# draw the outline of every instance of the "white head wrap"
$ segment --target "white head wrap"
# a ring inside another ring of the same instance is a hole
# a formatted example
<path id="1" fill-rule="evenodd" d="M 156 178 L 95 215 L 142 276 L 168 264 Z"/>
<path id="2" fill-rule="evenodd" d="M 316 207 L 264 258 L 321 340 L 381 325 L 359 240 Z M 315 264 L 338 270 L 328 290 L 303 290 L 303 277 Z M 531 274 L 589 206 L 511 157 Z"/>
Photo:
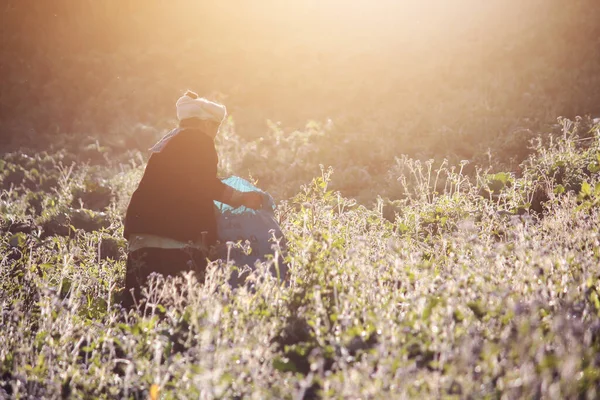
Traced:
<path id="1" fill-rule="evenodd" d="M 221 123 L 226 115 L 226 107 L 220 104 L 208 100 L 204 98 L 195 98 L 191 97 L 186 94 L 178 99 L 176 103 L 177 115 L 179 121 L 190 118 L 197 118 L 203 120 L 209 120 Z"/>
<path id="2" fill-rule="evenodd" d="M 214 121 L 220 124 L 226 116 L 226 110 L 225 106 L 210 101 L 204 98 L 200 98 L 193 92 L 188 91 L 185 95 L 179 98 L 176 103 L 177 113 L 179 121 L 191 118 L 197 118 L 201 120 L 205 120 Z M 158 153 L 162 151 L 170 140 L 183 130 L 179 127 L 171 131 L 149 150 L 153 153 Z M 216 135 L 217 131 L 208 134 L 212 139 Z"/>

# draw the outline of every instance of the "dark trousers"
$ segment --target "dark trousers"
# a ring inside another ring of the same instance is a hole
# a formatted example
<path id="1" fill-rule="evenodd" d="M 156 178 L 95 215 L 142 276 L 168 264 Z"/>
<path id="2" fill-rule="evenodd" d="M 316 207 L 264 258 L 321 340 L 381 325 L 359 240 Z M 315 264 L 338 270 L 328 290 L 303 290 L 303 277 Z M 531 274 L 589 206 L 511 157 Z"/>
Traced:
<path id="1" fill-rule="evenodd" d="M 174 276 L 182 272 L 189 271 L 194 271 L 199 282 L 204 282 L 207 261 L 204 253 L 198 250 L 190 248 L 180 249 L 143 248 L 129 253 L 126 268 L 125 288 L 122 299 L 122 305 L 127 308 L 131 308 L 136 302 L 140 303 L 141 297 L 141 287 L 146 284 L 147 279 L 151 273 L 158 273 L 164 276 Z"/>

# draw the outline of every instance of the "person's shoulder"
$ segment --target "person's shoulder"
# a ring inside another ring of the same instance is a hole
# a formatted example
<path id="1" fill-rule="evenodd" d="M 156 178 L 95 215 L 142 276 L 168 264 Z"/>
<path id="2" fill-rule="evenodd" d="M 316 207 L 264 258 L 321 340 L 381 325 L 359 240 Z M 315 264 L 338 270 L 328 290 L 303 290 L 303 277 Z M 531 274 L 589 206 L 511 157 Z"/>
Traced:
<path id="1" fill-rule="evenodd" d="M 208 136 L 204 134 L 200 131 L 196 129 L 183 129 L 171 140 L 176 142 L 179 146 L 188 145 L 208 145 L 213 143 Z"/>
<path id="2" fill-rule="evenodd" d="M 168 141 L 164 147 L 161 152 L 161 157 L 164 157 L 165 155 L 180 154 L 196 149 L 200 146 L 202 146 L 202 142 L 201 142 L 196 134 L 198 132 L 191 132 L 188 130 L 181 130 L 176 134 Z"/>

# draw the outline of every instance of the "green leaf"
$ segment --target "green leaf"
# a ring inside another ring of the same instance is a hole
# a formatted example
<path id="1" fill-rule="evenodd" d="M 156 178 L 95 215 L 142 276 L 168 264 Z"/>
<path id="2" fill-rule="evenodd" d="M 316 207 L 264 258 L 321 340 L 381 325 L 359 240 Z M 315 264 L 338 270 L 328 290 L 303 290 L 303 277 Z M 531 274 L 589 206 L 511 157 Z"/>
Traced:
<path id="1" fill-rule="evenodd" d="M 591 197 L 592 193 L 592 189 L 591 185 L 587 182 L 583 182 L 581 188 L 581 195 L 585 197 L 586 196 L 587 196 Z"/>
<path id="2" fill-rule="evenodd" d="M 403 234 L 409 231 L 409 226 L 402 222 L 398 224 L 398 229 L 399 233 Z"/>
<path id="3" fill-rule="evenodd" d="M 591 173 L 595 173 L 599 171 L 600 171 L 600 164 L 596 162 L 592 162 L 588 164 L 587 168 Z"/>
<path id="4" fill-rule="evenodd" d="M 279 371 L 284 372 L 297 372 L 297 368 L 294 363 L 290 360 L 286 358 L 282 358 L 278 357 L 273 360 L 273 368 Z"/>
<path id="5" fill-rule="evenodd" d="M 453 318 L 456 322 L 460 323 L 460 322 L 464 321 L 465 317 L 463 313 L 460 310 L 456 309 L 453 312 Z"/>
<path id="6" fill-rule="evenodd" d="M 467 305 L 473 312 L 478 319 L 480 319 L 484 317 L 487 313 L 484 308 L 479 302 L 473 301 L 474 302 L 469 302 Z"/>
<path id="7" fill-rule="evenodd" d="M 592 291 L 589 296 L 589 298 L 592 303 L 598 312 L 599 310 L 600 312 L 600 299 L 597 292 L 596 291 Z"/>
<path id="8" fill-rule="evenodd" d="M 506 185 L 509 180 L 510 180 L 510 176 L 508 173 L 504 172 L 500 172 L 493 175 L 493 180 L 495 180 L 499 181 L 503 184 Z"/>

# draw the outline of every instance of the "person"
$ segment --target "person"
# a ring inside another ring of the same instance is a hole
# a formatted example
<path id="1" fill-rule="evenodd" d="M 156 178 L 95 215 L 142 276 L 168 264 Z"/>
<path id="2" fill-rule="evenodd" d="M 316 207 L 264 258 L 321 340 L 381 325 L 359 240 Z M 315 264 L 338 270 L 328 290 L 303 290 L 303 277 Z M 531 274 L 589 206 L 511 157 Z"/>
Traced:
<path id="1" fill-rule="evenodd" d="M 204 281 L 204 273 L 206 269 L 209 249 L 217 240 L 217 225 L 213 201 L 217 200 L 235 207 L 244 206 L 258 210 L 262 205 L 262 196 L 257 192 L 247 193 L 239 192 L 221 182 L 217 177 L 218 156 L 215 147 L 214 140 L 226 115 L 226 110 L 224 106 L 199 97 L 196 93 L 189 91 L 175 102 L 179 126 L 170 132 L 150 149 L 151 154 L 142 178 L 129 203 L 124 222 L 124 235 L 129 244 L 125 282 L 122 304 L 128 309 L 140 301 L 142 287 L 150 274 L 154 272 L 169 276 L 185 271 L 194 271 L 200 281 Z"/>

